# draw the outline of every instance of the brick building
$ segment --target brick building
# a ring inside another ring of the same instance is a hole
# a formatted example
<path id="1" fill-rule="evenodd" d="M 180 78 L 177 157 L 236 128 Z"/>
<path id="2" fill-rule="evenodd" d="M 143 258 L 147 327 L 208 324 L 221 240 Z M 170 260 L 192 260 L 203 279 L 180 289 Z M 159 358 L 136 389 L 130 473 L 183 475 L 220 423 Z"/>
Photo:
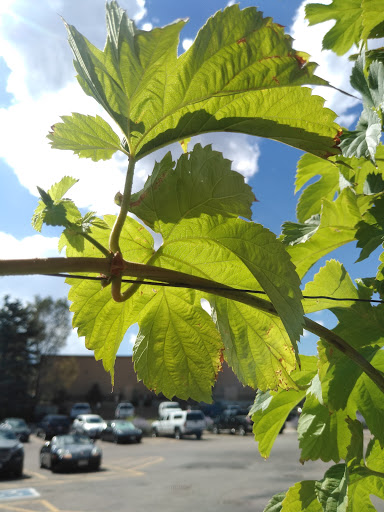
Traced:
<path id="1" fill-rule="evenodd" d="M 84 401 L 90 392 L 91 388 L 97 386 L 102 395 L 104 400 L 116 402 L 126 400 L 144 403 L 146 401 L 156 399 L 156 395 L 147 389 L 142 382 L 138 382 L 133 366 L 132 356 L 117 356 L 115 364 L 115 383 L 113 389 L 110 376 L 104 369 L 101 361 L 96 361 L 93 356 L 72 356 L 56 355 L 47 357 L 45 366 L 46 370 L 41 380 L 42 397 L 49 401 L 49 396 L 64 390 L 67 400 L 76 401 Z M 224 362 L 223 369 L 219 374 L 213 390 L 213 400 L 247 402 L 253 402 L 255 395 L 255 391 L 249 387 L 244 387 L 238 380 L 230 368 Z"/>

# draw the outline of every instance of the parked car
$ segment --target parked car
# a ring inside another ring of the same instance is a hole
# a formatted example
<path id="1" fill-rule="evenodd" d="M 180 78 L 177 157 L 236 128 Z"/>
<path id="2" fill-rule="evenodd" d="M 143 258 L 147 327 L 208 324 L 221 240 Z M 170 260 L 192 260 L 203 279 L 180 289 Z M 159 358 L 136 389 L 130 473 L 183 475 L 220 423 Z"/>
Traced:
<path id="1" fill-rule="evenodd" d="M 62 469 L 72 469 L 85 468 L 94 470 L 98 470 L 100 466 L 102 457 L 102 450 L 94 444 L 88 436 L 79 434 L 68 434 L 53 437 L 51 441 L 46 442 L 41 449 L 40 454 L 40 468 L 50 468 L 52 472 Z"/>
<path id="2" fill-rule="evenodd" d="M 214 434 L 218 434 L 224 431 L 228 431 L 232 434 L 238 433 L 240 435 L 246 435 L 247 433 L 252 431 L 252 426 L 253 424 L 247 410 L 235 409 L 228 409 L 223 411 L 223 413 L 216 417 L 214 419 L 211 427 Z"/>
<path id="3" fill-rule="evenodd" d="M 153 422 L 152 427 L 152 436 L 156 437 L 160 435 L 173 435 L 176 439 L 180 439 L 184 436 L 189 435 L 195 435 L 197 439 L 201 439 L 202 433 L 206 426 L 205 415 L 200 411 L 195 410 L 193 411 L 184 411 L 180 409 L 170 410 L 163 418 Z"/>
<path id="4" fill-rule="evenodd" d="M 31 434 L 31 430 L 27 424 L 24 419 L 18 418 L 5 418 L 3 421 L 3 425 L 12 429 L 12 430 L 18 439 L 23 442 L 28 442 L 30 434 Z"/>
<path id="5" fill-rule="evenodd" d="M 171 410 L 181 410 L 181 406 L 180 406 L 179 402 L 178 402 L 165 401 L 160 403 L 158 409 L 158 413 L 159 419 L 161 419 Z"/>
<path id="6" fill-rule="evenodd" d="M 78 415 L 83 414 L 91 414 L 92 412 L 91 408 L 89 403 L 75 403 L 72 407 L 70 412 L 70 416 L 71 420 L 74 420 Z"/>
<path id="7" fill-rule="evenodd" d="M 125 442 L 135 442 L 139 443 L 142 439 L 142 430 L 136 427 L 132 422 L 120 419 L 114 419 L 106 422 L 106 428 L 102 431 L 100 436 L 102 440 L 107 441 L 112 441 L 116 443 Z"/>
<path id="8" fill-rule="evenodd" d="M 57 435 L 69 433 L 71 423 L 69 417 L 65 415 L 61 415 L 49 414 L 44 417 L 37 425 L 36 434 L 39 437 L 43 437 L 46 441 Z"/>
<path id="9" fill-rule="evenodd" d="M 79 434 L 85 434 L 94 439 L 99 438 L 102 431 L 106 428 L 106 423 L 101 416 L 94 414 L 83 414 L 78 416 L 73 422 L 72 427 L 72 431 Z"/>
<path id="10" fill-rule="evenodd" d="M 134 416 L 135 412 L 135 409 L 132 403 L 128 402 L 122 402 L 117 405 L 115 412 L 115 417 L 116 419 L 120 419 Z"/>
<path id="11" fill-rule="evenodd" d="M 0 429 L 0 472 L 7 475 L 12 474 L 18 477 L 22 476 L 24 459 L 24 449 L 22 444 L 10 427 L 2 426 Z"/>

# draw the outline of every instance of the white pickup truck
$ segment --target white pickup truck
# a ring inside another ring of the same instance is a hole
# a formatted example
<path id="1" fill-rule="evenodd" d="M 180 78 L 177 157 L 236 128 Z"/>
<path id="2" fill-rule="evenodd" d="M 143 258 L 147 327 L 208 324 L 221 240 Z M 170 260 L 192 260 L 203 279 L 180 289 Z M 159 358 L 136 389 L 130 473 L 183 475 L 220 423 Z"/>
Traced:
<path id="1" fill-rule="evenodd" d="M 200 439 L 203 431 L 206 427 L 206 422 L 204 414 L 200 411 L 196 410 L 194 411 L 170 410 L 160 419 L 152 423 L 152 436 L 156 437 L 160 435 L 173 435 L 176 439 L 180 439 L 186 435 L 195 435 L 197 439 Z"/>

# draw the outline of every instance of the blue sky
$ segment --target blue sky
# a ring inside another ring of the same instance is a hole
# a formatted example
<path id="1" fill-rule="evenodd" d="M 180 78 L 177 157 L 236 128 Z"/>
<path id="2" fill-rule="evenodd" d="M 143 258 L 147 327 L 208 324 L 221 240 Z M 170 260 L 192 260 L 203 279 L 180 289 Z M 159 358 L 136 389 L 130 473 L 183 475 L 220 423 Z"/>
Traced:
<path id="1" fill-rule="evenodd" d="M 110 162 L 94 163 L 86 159 L 80 160 L 71 153 L 51 149 L 46 138 L 51 125 L 58 121 L 59 116 L 77 112 L 93 115 L 101 112 L 96 102 L 85 96 L 76 81 L 70 52 L 60 15 L 98 46 L 103 47 L 105 39 L 104 0 L 40 0 L 34 3 L 27 0 L 0 0 L 0 258 L 44 257 L 57 255 L 58 231 L 46 228 L 39 235 L 32 229 L 30 220 L 37 203 L 37 185 L 46 189 L 66 174 L 80 179 L 71 196 L 79 207 L 102 213 L 117 213 L 113 200 L 116 191 L 122 188 L 126 162 L 116 157 Z M 212 134 L 196 139 L 204 144 L 210 143 L 233 162 L 233 168 L 243 173 L 258 199 L 253 208 L 253 218 L 279 235 L 281 224 L 286 220 L 295 220 L 296 199 L 293 194 L 296 163 L 302 152 L 272 141 L 231 134 Z M 349 78 L 351 66 L 346 57 L 339 58 L 329 52 L 321 52 L 321 39 L 333 22 L 308 28 L 303 13 L 303 2 L 296 0 L 240 1 L 240 8 L 254 6 L 284 26 L 295 39 L 294 48 L 310 54 L 319 67 L 317 74 L 339 88 L 350 91 Z M 180 53 L 189 46 L 208 17 L 229 4 L 226 0 L 196 0 L 192 2 L 169 0 L 120 0 L 120 4 L 136 22 L 139 27 L 146 30 L 169 23 L 178 18 L 190 18 L 181 36 Z M 67 295 L 67 287 L 59 278 L 36 277 L 0 278 L 0 295 L 8 294 L 29 301 L 35 294 L 61 297 Z M 327 106 L 339 114 L 339 123 L 348 126 L 355 121 L 359 111 L 359 103 L 333 90 L 321 87 L 314 92 L 326 98 Z M 352 264 L 359 254 L 352 246 L 336 254 L 345 262 L 353 277 L 375 273 L 365 262 L 354 271 Z M 135 191 L 141 188 L 153 165 L 164 153 L 160 152 L 143 159 L 137 169 L 134 184 Z M 74 331 L 64 352 L 74 354 L 89 353 Z M 118 354 L 130 354 L 137 330 L 133 328 L 128 333 Z M 301 353 L 314 353 L 316 340 L 306 335 L 302 340 Z M 314 319 L 329 325 L 330 315 L 319 313 Z M 174 146 L 175 156 L 180 150 Z"/>

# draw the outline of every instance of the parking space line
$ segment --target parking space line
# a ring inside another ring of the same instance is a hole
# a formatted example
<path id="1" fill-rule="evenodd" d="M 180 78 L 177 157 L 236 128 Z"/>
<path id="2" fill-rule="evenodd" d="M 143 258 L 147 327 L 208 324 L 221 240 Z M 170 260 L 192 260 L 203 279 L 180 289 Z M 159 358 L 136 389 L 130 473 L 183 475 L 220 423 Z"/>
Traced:
<path id="1" fill-rule="evenodd" d="M 0 505 L 0 510 L 3 510 L 7 512 L 37 512 L 35 505 L 42 505 L 46 508 L 44 510 L 48 510 L 50 512 L 61 512 L 50 503 L 45 500 L 36 500 L 25 502 L 27 501 L 23 500 L 16 505 L 10 505 L 9 503 L 5 503 Z M 24 508 L 24 506 L 35 507 L 33 508 Z M 40 509 L 40 512 L 44 512 L 43 509 Z"/>
<path id="2" fill-rule="evenodd" d="M 33 475 L 31 476 L 44 480 L 48 479 L 49 478 L 45 475 L 41 474 L 41 473 L 28 470 L 26 473 L 27 477 L 29 475 Z"/>

